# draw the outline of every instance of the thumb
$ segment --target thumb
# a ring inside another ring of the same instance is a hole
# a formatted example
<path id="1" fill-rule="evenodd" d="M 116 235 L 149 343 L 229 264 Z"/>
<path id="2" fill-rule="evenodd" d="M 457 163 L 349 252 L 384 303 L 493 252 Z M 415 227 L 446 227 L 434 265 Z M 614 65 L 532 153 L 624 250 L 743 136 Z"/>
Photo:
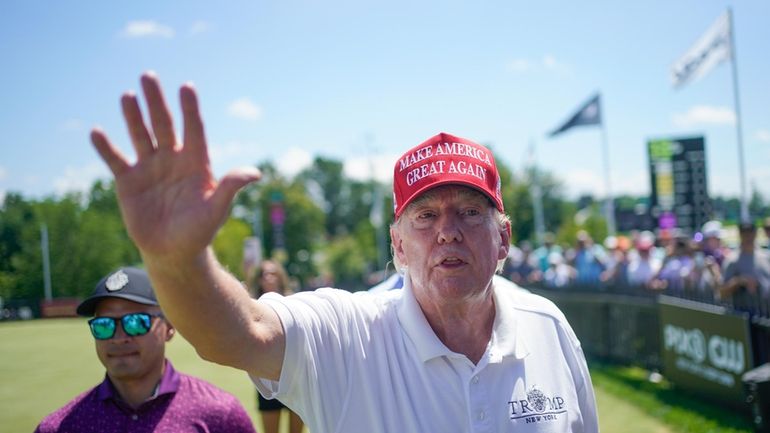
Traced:
<path id="1" fill-rule="evenodd" d="M 230 172 L 221 179 L 211 198 L 216 209 L 228 208 L 236 193 L 242 188 L 250 183 L 258 181 L 261 177 L 261 171 L 254 167 L 248 167 L 234 170 Z"/>

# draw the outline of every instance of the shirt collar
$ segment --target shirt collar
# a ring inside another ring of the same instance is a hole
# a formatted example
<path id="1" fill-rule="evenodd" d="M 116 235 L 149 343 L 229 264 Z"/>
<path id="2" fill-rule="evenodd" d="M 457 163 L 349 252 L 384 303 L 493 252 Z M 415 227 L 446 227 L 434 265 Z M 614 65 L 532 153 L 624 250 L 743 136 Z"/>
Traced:
<path id="1" fill-rule="evenodd" d="M 492 343 L 490 353 L 490 362 L 499 362 L 504 357 L 512 356 L 516 359 L 522 359 L 528 355 L 529 351 L 521 334 L 522 330 L 518 319 L 516 306 L 511 291 L 517 291 L 521 290 L 518 286 L 500 276 L 496 275 L 493 279 L 493 295 L 495 303 L 496 312 L 495 321 L 493 325 Z"/>
<path id="2" fill-rule="evenodd" d="M 173 367 L 172 363 L 166 358 L 164 372 L 153 396 L 150 397 L 150 400 L 164 394 L 174 393 L 178 390 L 180 382 L 180 377 Z M 97 388 L 97 396 L 99 400 L 113 399 L 118 400 L 119 398 L 114 386 L 111 382 L 107 374 L 105 372 L 105 377 L 102 383 L 99 384 Z"/>
<path id="3" fill-rule="evenodd" d="M 487 350 L 490 362 L 500 362 L 503 357 L 512 356 L 517 359 L 523 359 L 529 352 L 522 338 L 518 335 L 520 331 L 512 300 L 504 291 L 521 290 L 512 283 L 506 284 L 502 277 L 495 276 L 493 280 L 493 295 L 495 303 L 496 312 L 491 342 Z M 404 275 L 404 284 L 400 303 L 397 308 L 397 314 L 402 328 L 415 347 L 420 360 L 424 363 L 433 358 L 444 356 L 458 356 L 442 343 L 430 326 L 414 295 L 409 274 Z"/>
<path id="4" fill-rule="evenodd" d="M 411 340 L 417 351 L 418 356 L 423 363 L 433 358 L 445 355 L 449 356 L 454 355 L 438 338 L 433 331 L 415 297 L 411 285 L 411 279 L 407 271 L 404 277 L 401 301 L 399 304 L 397 312 L 399 321 L 407 336 Z"/>

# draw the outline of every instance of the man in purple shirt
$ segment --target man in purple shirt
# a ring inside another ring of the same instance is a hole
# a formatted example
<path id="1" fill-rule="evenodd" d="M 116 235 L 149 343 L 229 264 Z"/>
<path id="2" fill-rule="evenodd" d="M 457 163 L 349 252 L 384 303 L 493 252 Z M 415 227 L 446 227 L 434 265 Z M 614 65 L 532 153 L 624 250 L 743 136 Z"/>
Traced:
<path id="1" fill-rule="evenodd" d="M 80 316 L 94 316 L 88 323 L 95 342 L 97 356 L 106 369 L 106 376 L 103 382 L 94 388 L 81 394 L 61 408 L 43 419 L 35 432 L 223 432 L 255 432 L 252 422 L 240 402 L 232 395 L 202 380 L 177 372 L 165 357 L 165 344 L 173 337 L 175 330 L 163 316 L 148 277 L 144 271 L 134 268 L 122 268 L 102 279 L 97 285 L 92 295 L 78 306 L 77 311 Z"/>

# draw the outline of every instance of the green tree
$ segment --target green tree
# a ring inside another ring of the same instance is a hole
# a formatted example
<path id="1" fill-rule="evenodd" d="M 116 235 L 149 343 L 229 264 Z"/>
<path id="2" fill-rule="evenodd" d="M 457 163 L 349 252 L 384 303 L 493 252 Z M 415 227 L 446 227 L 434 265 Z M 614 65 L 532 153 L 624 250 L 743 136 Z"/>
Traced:
<path id="1" fill-rule="evenodd" d="M 34 236 L 40 225 L 35 215 L 33 204 L 27 201 L 19 194 L 9 192 L 0 208 L 0 296 L 6 299 L 20 298 L 24 296 L 22 292 L 24 277 L 21 272 L 21 267 L 25 267 L 25 257 L 32 253 L 35 248 L 39 248 L 39 236 L 36 245 Z"/>
<path id="2" fill-rule="evenodd" d="M 228 218 L 224 225 L 218 231 L 213 243 L 213 248 L 220 263 L 227 269 L 237 277 L 242 280 L 244 279 L 243 268 L 243 240 L 251 235 L 251 228 L 248 223 L 238 219 L 232 218 Z"/>
<path id="3" fill-rule="evenodd" d="M 302 285 L 309 279 L 318 275 L 318 270 L 313 258 L 319 250 L 324 247 L 326 214 L 311 197 L 306 189 L 305 184 L 297 179 L 290 180 L 281 175 L 270 162 L 265 162 L 258 165 L 264 176 L 261 181 L 248 187 L 238 195 L 234 209 L 235 216 L 245 221 L 254 228 L 254 235 L 261 236 L 263 252 L 265 256 L 279 259 L 284 265 L 291 276 L 298 279 Z M 280 200 L 284 216 L 283 226 L 284 252 L 279 254 L 271 214 L 271 210 L 276 200 Z M 283 254 L 283 258 L 274 256 Z"/>

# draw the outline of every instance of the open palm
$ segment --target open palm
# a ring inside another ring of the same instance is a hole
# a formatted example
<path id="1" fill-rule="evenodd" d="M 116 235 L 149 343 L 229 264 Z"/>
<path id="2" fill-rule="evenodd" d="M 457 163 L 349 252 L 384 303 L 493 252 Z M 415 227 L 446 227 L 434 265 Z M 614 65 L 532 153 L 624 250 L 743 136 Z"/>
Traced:
<path id="1" fill-rule="evenodd" d="M 90 134 L 93 144 L 114 175 L 123 218 L 130 235 L 144 256 L 191 257 L 203 251 L 212 240 L 217 230 L 226 217 L 231 202 L 236 192 L 248 183 L 259 179 L 259 171 L 255 168 L 232 171 L 218 182 L 211 171 L 203 125 L 199 110 L 196 92 L 191 85 L 181 86 L 180 93 L 184 127 L 183 141 L 179 143 L 173 128 L 173 121 L 156 76 L 148 72 L 140 78 L 148 108 L 151 130 L 146 126 L 135 94 L 128 93 L 122 96 L 121 105 L 133 146 L 137 154 L 137 162 L 131 165 L 102 130 L 96 129 Z"/>

